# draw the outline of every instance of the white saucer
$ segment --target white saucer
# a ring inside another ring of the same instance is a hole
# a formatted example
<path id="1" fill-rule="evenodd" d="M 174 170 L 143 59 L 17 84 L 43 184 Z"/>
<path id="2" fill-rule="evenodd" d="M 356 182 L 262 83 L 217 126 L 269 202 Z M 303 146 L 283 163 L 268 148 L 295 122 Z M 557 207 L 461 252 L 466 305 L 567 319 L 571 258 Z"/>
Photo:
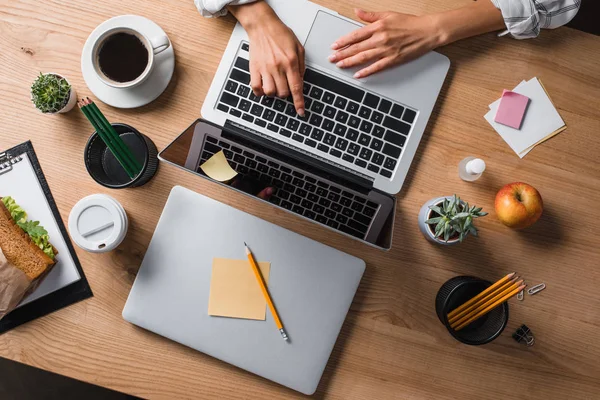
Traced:
<path id="1" fill-rule="evenodd" d="M 144 17 L 132 15 L 124 15 L 111 18 L 98 26 L 89 36 L 83 48 L 81 59 L 81 68 L 84 79 L 88 87 L 98 99 L 107 104 L 119 108 L 135 108 L 148 104 L 157 98 L 167 87 L 173 75 L 175 64 L 175 57 L 172 42 L 168 49 L 155 56 L 155 67 L 145 82 L 136 87 L 124 89 L 111 87 L 102 82 L 97 76 L 94 70 L 91 53 L 94 43 L 104 32 L 115 27 L 127 26 L 139 31 L 150 38 L 167 34 L 156 23 Z"/>

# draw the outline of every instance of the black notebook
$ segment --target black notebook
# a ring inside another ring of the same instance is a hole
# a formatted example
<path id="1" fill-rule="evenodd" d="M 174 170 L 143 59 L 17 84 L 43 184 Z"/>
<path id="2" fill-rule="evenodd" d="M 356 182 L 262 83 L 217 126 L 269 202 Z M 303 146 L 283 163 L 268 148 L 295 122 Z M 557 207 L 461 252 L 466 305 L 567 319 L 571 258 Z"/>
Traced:
<path id="1" fill-rule="evenodd" d="M 50 241 L 58 251 L 57 263 L 34 291 L 23 299 L 17 308 L 0 320 L 0 334 L 26 322 L 45 315 L 76 302 L 91 297 L 92 292 L 80 264 L 40 166 L 31 142 L 29 141 L 0 153 L 0 197 L 11 196 L 28 214 L 29 219 L 37 221 L 48 231 Z"/>

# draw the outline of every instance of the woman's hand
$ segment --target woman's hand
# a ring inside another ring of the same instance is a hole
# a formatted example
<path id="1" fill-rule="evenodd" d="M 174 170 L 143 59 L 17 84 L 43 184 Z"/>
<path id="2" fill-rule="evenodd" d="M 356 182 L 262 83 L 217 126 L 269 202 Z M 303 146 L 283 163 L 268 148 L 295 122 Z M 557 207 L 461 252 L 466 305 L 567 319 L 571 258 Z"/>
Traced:
<path id="1" fill-rule="evenodd" d="M 443 44 L 444 38 L 438 26 L 436 15 L 429 15 L 417 16 L 392 12 L 367 12 L 356 8 L 355 13 L 362 20 L 371 24 L 358 29 L 332 43 L 332 49 L 337 51 L 328 58 L 342 69 L 367 64 L 371 64 L 355 73 L 354 78 L 362 78 L 391 67 L 414 59 Z"/>
<path id="2" fill-rule="evenodd" d="M 297 113 L 304 117 L 303 77 L 305 69 L 305 59 L 304 49 L 294 34 L 277 16 L 267 3 L 260 1 L 253 3 L 237 6 L 230 6 L 229 9 L 244 27 L 250 37 L 250 60 L 251 86 L 255 95 L 260 96 L 265 95 L 275 97 L 285 98 L 292 95 Z"/>

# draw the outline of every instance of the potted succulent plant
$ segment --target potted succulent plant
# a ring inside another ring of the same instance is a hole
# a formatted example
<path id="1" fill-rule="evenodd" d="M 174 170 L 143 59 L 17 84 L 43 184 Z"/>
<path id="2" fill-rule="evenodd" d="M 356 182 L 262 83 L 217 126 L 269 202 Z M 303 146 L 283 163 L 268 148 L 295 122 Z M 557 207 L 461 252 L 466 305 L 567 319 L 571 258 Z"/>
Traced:
<path id="1" fill-rule="evenodd" d="M 41 72 L 34 82 L 31 87 L 31 99 L 36 108 L 44 114 L 51 114 L 64 113 L 70 111 L 74 106 L 76 102 L 76 95 L 75 91 L 66 79 L 60 75 L 55 73 L 50 73 L 42 74 Z"/>
<path id="2" fill-rule="evenodd" d="M 419 213 L 419 227 L 426 238 L 430 241 L 444 245 L 452 245 L 461 242 L 470 234 L 476 237 L 478 230 L 473 224 L 474 219 L 487 215 L 481 208 L 474 206 L 470 206 L 456 195 L 432 199 L 424 204 Z"/>

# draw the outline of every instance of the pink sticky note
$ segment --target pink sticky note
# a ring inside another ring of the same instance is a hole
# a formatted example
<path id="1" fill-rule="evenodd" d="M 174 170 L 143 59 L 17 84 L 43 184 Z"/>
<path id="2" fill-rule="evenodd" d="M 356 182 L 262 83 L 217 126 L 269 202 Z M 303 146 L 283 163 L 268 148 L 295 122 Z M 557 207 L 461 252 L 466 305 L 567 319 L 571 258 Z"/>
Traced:
<path id="1" fill-rule="evenodd" d="M 499 123 L 516 129 L 520 129 L 521 125 L 528 103 L 530 99 L 527 97 L 518 93 L 510 91 L 505 89 L 503 92 L 494 121 Z"/>

